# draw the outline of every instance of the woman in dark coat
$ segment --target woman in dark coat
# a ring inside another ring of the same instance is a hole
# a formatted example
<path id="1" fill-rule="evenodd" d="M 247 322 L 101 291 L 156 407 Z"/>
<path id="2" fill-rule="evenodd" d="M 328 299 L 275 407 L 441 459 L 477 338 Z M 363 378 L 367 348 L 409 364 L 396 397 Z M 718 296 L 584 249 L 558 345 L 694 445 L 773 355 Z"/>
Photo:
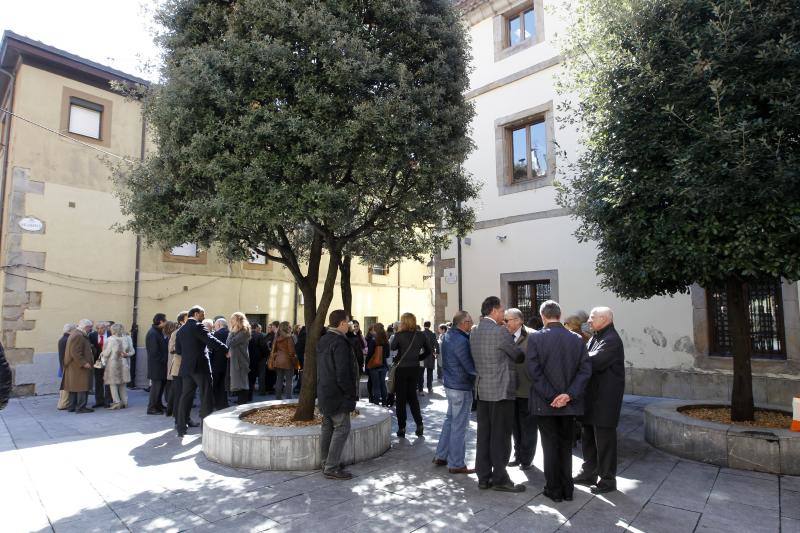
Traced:
<path id="1" fill-rule="evenodd" d="M 395 377 L 396 413 L 398 421 L 398 428 L 397 437 L 405 438 L 407 416 L 406 405 L 410 407 L 416 426 L 416 435 L 420 438 L 423 434 L 423 425 L 417 392 L 417 385 L 419 374 L 419 363 L 434 352 L 426 336 L 417 330 L 416 317 L 411 313 L 404 313 L 401 317 L 399 332 L 395 334 L 390 346 L 390 350 L 398 350 L 392 365 L 397 365 Z"/>
<path id="2" fill-rule="evenodd" d="M 386 382 L 386 377 L 388 370 L 388 360 L 390 349 L 388 338 L 382 323 L 377 323 L 372 326 L 371 334 L 367 336 L 368 347 L 367 362 L 366 364 L 372 386 L 370 393 L 370 403 L 379 404 L 386 406 L 388 397 Z"/>

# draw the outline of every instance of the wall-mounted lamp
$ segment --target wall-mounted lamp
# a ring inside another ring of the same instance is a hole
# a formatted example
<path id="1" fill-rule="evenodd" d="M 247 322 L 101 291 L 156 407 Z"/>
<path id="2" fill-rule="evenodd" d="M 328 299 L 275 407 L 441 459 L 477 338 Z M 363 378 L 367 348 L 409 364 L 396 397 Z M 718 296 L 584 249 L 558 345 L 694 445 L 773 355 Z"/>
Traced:
<path id="1" fill-rule="evenodd" d="M 424 281 L 433 277 L 434 277 L 434 270 L 435 264 L 432 258 L 426 265 L 428 269 L 428 273 L 427 275 L 423 275 L 423 281 Z"/>

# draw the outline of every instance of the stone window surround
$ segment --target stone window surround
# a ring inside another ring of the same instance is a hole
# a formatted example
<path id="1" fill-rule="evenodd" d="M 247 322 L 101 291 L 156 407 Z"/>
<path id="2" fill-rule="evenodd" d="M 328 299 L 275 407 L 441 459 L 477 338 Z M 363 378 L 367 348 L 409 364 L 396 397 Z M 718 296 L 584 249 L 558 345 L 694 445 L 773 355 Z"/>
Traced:
<path id="1" fill-rule="evenodd" d="M 65 86 L 64 85 L 62 92 L 60 123 L 60 132 L 68 136 L 87 143 L 94 144 L 108 148 L 110 148 L 112 110 L 113 104 L 111 100 L 106 99 Z M 100 130 L 100 139 L 97 139 L 69 132 L 69 122 L 71 99 L 72 97 L 92 103 L 102 107 Z"/>
<path id="2" fill-rule="evenodd" d="M 552 100 L 545 103 L 495 120 L 495 143 L 496 177 L 499 196 L 540 188 L 552 185 L 556 174 L 556 163 L 554 146 L 555 132 L 553 102 Z M 543 176 L 520 180 L 512 181 L 511 152 L 511 132 L 514 128 L 538 121 L 536 119 L 543 119 L 545 124 L 548 148 L 547 159 L 547 173 Z"/>
<path id="3" fill-rule="evenodd" d="M 783 280 L 781 288 L 782 297 L 786 354 L 786 359 L 751 358 L 753 374 L 777 374 L 800 373 L 800 307 L 798 303 L 798 290 L 797 283 Z M 717 356 L 709 354 L 710 342 L 710 333 L 706 290 L 698 284 L 693 284 L 690 289 L 693 312 L 693 323 L 695 354 L 695 366 L 700 369 L 721 371 L 733 371 L 733 358 L 729 356 Z"/>
<path id="4" fill-rule="evenodd" d="M 208 253 L 207 250 L 198 250 L 196 257 L 182 256 L 173 255 L 168 251 L 162 251 L 162 261 L 167 262 L 189 264 L 200 264 L 204 265 L 207 264 L 207 257 Z M 257 265 L 261 267 L 266 265 Z"/>
<path id="5" fill-rule="evenodd" d="M 543 6 L 544 0 L 523 0 L 525 1 L 517 2 L 504 12 L 495 16 L 493 20 L 494 48 L 494 61 L 497 62 L 521 51 L 532 47 L 544 41 L 544 10 Z M 532 6 L 535 14 L 536 26 L 534 36 L 528 39 L 522 41 L 513 46 L 509 46 L 508 24 L 509 20 L 524 11 Z"/>
<path id="6" fill-rule="evenodd" d="M 500 273 L 500 298 L 504 306 L 509 307 L 511 298 L 511 284 L 516 282 L 527 281 L 549 281 L 551 288 L 551 299 L 558 301 L 559 296 L 558 279 L 558 270 L 543 270 L 539 271 L 531 271 L 508 273 Z"/>

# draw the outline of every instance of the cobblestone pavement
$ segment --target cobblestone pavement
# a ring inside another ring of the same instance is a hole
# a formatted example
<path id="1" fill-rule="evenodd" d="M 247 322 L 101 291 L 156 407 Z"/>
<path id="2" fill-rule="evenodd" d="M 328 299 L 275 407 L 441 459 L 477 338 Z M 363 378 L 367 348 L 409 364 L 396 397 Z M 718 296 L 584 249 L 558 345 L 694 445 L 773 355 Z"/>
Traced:
<path id="1" fill-rule="evenodd" d="M 529 489 L 520 495 L 478 490 L 475 476 L 451 475 L 431 463 L 446 405 L 441 387 L 422 399 L 426 438 L 406 440 L 393 438 L 391 450 L 379 458 L 351 467 L 356 478 L 345 482 L 328 480 L 318 472 L 272 472 L 229 468 L 208 461 L 202 453 L 197 429 L 179 441 L 166 417 L 145 415 L 146 395 L 140 391 L 131 392 L 131 408 L 119 411 L 102 410 L 84 415 L 55 411 L 56 396 L 15 399 L 0 415 L 0 530 L 5 533 L 20 531 L 92 532 L 97 531 L 359 531 L 495 531 L 501 533 L 543 531 L 573 531 L 690 532 L 695 531 L 800 532 L 800 478 L 726 469 L 682 460 L 653 449 L 643 441 L 643 406 L 658 399 L 626 396 L 620 427 L 619 492 L 595 497 L 584 487 L 577 487 L 574 501 L 555 504 L 540 494 L 543 484 L 541 447 L 537 452 L 534 469 L 525 473 L 514 467 L 509 470 L 515 482 L 524 482 Z M 468 464 L 473 464 L 476 425 L 473 417 L 468 435 Z M 573 470 L 581 464 L 575 451 Z"/>

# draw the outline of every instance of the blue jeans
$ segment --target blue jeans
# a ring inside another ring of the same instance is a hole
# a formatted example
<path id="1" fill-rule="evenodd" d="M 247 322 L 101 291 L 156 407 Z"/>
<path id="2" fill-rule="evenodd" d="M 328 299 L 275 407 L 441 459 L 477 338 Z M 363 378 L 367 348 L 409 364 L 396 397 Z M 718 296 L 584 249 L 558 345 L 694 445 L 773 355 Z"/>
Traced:
<path id="1" fill-rule="evenodd" d="M 448 408 L 435 455 L 437 459 L 446 460 L 449 468 L 458 468 L 465 467 L 465 436 L 471 410 L 473 395 L 471 390 L 460 390 L 444 388 L 448 403 Z"/>
<path id="2" fill-rule="evenodd" d="M 384 366 L 373 369 L 368 369 L 369 376 L 372 384 L 371 391 L 371 396 L 370 400 L 374 403 L 378 403 L 385 404 L 387 400 L 388 395 L 386 383 L 387 370 Z"/>

